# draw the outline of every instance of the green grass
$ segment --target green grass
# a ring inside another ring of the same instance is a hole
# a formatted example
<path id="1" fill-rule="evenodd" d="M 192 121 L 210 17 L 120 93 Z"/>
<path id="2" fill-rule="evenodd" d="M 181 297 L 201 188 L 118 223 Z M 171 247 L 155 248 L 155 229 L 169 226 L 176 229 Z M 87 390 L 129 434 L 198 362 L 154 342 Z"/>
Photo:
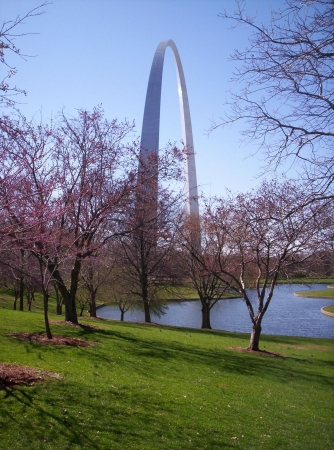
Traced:
<path id="1" fill-rule="evenodd" d="M 161 288 L 157 292 L 159 299 L 165 301 L 177 299 L 185 300 L 188 299 L 198 299 L 199 297 L 197 291 L 189 285 L 185 283 L 184 285 L 173 286 L 167 285 L 164 286 L 162 282 Z M 102 287 L 98 293 L 98 302 L 101 304 L 115 304 L 110 296 L 110 290 Z"/>
<path id="2" fill-rule="evenodd" d="M 12 310 L 13 308 L 14 300 L 13 291 L 9 288 L 0 287 L 0 309 L 7 309 Z M 34 293 L 35 300 L 32 304 L 32 312 L 43 312 L 43 296 L 39 293 Z M 54 295 L 51 295 L 49 299 L 49 309 L 52 313 L 56 311 L 56 300 Z M 27 311 L 28 307 L 26 298 L 24 298 L 24 310 Z M 16 306 L 19 310 L 19 300 L 17 300 L 17 304 Z"/>
<path id="3" fill-rule="evenodd" d="M 323 290 L 316 290 L 300 291 L 295 293 L 294 295 L 301 297 L 313 298 L 326 299 L 334 299 L 334 290 L 332 289 L 325 289 Z"/>
<path id="4" fill-rule="evenodd" d="M 164 286 L 158 291 L 158 295 L 160 299 L 168 301 L 170 299 L 192 299 L 196 298 L 197 299 L 199 298 L 198 294 L 196 290 L 190 286 L 186 285 L 182 285 L 184 286 L 176 286 L 174 287 Z"/>
<path id="5" fill-rule="evenodd" d="M 299 278 L 285 279 L 281 279 L 276 282 L 279 284 L 325 284 L 334 283 L 334 278 L 319 278 L 301 277 Z"/>
<path id="6" fill-rule="evenodd" d="M 332 304 L 331 306 L 327 306 L 323 308 L 325 311 L 330 313 L 334 314 L 334 307 Z"/>
<path id="7" fill-rule="evenodd" d="M 333 388 L 334 382 L 334 340 L 275 336 L 263 336 L 261 343 L 264 349 L 285 354 L 285 359 L 236 352 L 230 347 L 247 347 L 249 336 L 244 334 L 199 330 L 85 319 L 83 322 L 100 326 L 97 330 L 84 329 L 61 325 L 52 325 L 52 333 L 84 338 L 97 344 L 93 347 L 84 348 L 49 346 L 17 340 L 6 336 L 8 332 L 44 332 L 43 316 L 37 312 L 27 313 L 1 308 L 0 313 L 0 361 L 28 366 L 61 374 L 63 380 L 51 379 L 40 384 L 0 392 L 0 448 L 4 450 L 55 449 L 141 449 L 145 450 L 184 449 L 266 449 L 321 450 L 333 448 L 334 436 L 333 418 L 334 414 Z"/>
<path id="8" fill-rule="evenodd" d="M 176 300 L 180 300 L 199 299 L 198 292 L 193 287 L 186 285 L 165 288 L 163 287 L 158 291 L 158 295 L 160 299 L 168 301 Z M 221 299 L 233 298 L 237 298 L 238 295 L 230 292 L 221 295 Z"/>

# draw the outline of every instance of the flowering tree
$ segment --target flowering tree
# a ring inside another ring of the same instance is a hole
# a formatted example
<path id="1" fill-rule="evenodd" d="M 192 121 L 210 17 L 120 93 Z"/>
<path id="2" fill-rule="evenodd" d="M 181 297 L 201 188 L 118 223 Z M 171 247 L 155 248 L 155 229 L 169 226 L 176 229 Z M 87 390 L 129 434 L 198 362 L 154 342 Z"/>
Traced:
<path id="1" fill-rule="evenodd" d="M 77 315 L 75 301 L 82 261 L 91 256 L 109 240 L 119 233 L 120 223 L 136 178 L 137 154 L 136 143 L 124 143 L 125 138 L 133 129 L 133 125 L 126 122 L 122 123 L 105 119 L 101 108 L 96 108 L 93 112 L 79 111 L 78 117 L 69 119 L 63 113 L 57 125 L 46 126 L 33 124 L 21 117 L 17 119 L 4 118 L 1 137 L 1 147 L 4 157 L 1 182 L 2 191 L 1 196 L 2 242 L 8 241 L 13 246 L 23 247 L 31 252 L 48 270 L 59 289 L 65 305 L 65 319 L 77 323 Z"/>
<path id="2" fill-rule="evenodd" d="M 247 307 L 252 324 L 252 330 L 249 347 L 252 350 L 259 351 L 259 343 L 262 327 L 262 321 L 272 299 L 279 275 L 289 267 L 298 267 L 311 258 L 315 251 L 323 246 L 323 231 L 328 218 L 325 213 L 331 202 L 318 202 L 305 205 L 304 197 L 308 195 L 306 187 L 292 181 L 279 182 L 274 180 L 270 182 L 263 182 L 257 191 L 249 193 L 217 199 L 206 207 L 203 218 L 207 235 L 211 242 L 212 256 L 216 258 L 218 268 L 216 275 L 226 287 L 242 296 Z M 256 287 L 257 306 L 252 302 L 249 289 Z M 198 260 L 205 267 L 205 262 L 198 256 Z"/>
<path id="3" fill-rule="evenodd" d="M 133 125 L 126 122 L 120 123 L 104 119 L 102 111 L 97 108 L 91 114 L 85 111 L 80 111 L 78 118 L 68 119 L 63 113 L 61 123 L 55 134 L 56 144 L 54 153 L 56 170 L 59 175 L 59 196 L 62 206 L 62 212 L 57 223 L 59 236 L 58 243 L 59 249 L 65 245 L 66 257 L 72 261 L 69 288 L 65 287 L 64 279 L 60 271 L 57 256 L 48 261 L 50 269 L 58 268 L 54 273 L 68 312 L 67 320 L 76 321 L 75 296 L 77 290 L 82 261 L 94 254 L 113 237 L 119 233 L 119 223 L 127 206 L 128 197 L 133 188 L 136 173 L 135 168 L 137 159 L 136 150 L 136 144 L 130 144 L 124 143 L 124 139 L 133 129 Z"/>

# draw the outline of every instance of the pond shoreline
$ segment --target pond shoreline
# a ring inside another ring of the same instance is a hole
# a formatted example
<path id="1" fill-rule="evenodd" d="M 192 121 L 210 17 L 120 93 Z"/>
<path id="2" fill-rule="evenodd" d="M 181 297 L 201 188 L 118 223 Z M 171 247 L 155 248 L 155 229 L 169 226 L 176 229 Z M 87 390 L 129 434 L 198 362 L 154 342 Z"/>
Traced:
<path id="1" fill-rule="evenodd" d="M 330 306 L 334 306 L 332 305 L 328 305 L 321 308 L 322 315 L 323 314 L 327 316 L 332 317 L 334 318 L 334 313 L 332 313 L 328 311 L 326 311 L 326 307 L 327 308 Z"/>
<path id="2" fill-rule="evenodd" d="M 269 308 L 265 315 L 262 326 L 262 333 L 268 335 L 295 336 L 305 337 L 326 338 L 334 339 L 334 323 L 333 318 L 321 313 L 321 308 L 329 304 L 332 299 L 306 298 L 294 296 L 294 292 L 304 290 L 306 285 L 281 285 L 277 286 Z M 251 323 L 248 310 L 242 297 L 217 302 L 211 312 L 211 329 L 245 333 L 249 333 L 251 329 Z M 166 303 L 165 314 L 159 317 L 153 314 L 151 318 L 154 323 L 179 327 L 201 329 L 201 301 L 189 301 L 185 299 L 180 301 Z M 98 313 L 100 317 L 120 320 L 120 312 L 117 305 L 98 309 Z M 144 322 L 145 317 L 141 309 L 133 309 L 126 313 L 124 319 L 130 322 Z M 254 308 L 257 308 L 257 297 L 256 290 L 250 290 L 249 294 Z M 310 286 L 310 291 L 321 289 L 321 284 Z"/>

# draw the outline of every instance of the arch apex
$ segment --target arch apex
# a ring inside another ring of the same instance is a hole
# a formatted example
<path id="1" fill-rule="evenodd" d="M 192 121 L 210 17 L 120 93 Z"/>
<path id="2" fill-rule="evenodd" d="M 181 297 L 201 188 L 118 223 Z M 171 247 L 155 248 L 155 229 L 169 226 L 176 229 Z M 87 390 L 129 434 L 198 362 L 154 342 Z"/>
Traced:
<path id="1" fill-rule="evenodd" d="M 167 39 L 160 42 L 156 50 L 152 63 L 148 84 L 145 103 L 141 140 L 141 155 L 144 157 L 154 152 L 159 152 L 160 111 L 163 68 L 165 53 L 167 46 L 172 49 L 176 63 L 179 100 L 180 105 L 181 117 L 182 138 L 187 152 L 184 169 L 185 177 L 186 212 L 198 218 L 199 216 L 198 195 L 196 169 L 192 129 L 188 97 L 183 69 L 179 53 L 173 39 Z"/>

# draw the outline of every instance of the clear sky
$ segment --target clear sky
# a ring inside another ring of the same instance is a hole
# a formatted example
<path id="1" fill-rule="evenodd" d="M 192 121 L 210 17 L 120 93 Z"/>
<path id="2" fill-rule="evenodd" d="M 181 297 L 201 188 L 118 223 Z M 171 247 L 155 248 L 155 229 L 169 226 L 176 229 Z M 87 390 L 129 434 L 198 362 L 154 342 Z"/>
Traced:
<path id="1" fill-rule="evenodd" d="M 135 122 L 138 136 L 141 132 L 146 91 L 152 60 L 157 46 L 161 40 L 173 39 L 178 48 L 183 66 L 188 91 L 194 138 L 198 183 L 206 195 L 224 194 L 226 188 L 236 191 L 249 190 L 259 182 L 256 178 L 264 161 L 261 155 L 248 157 L 257 148 L 241 145 L 237 126 L 225 130 L 218 129 L 208 136 L 206 131 L 210 126 L 212 120 L 218 121 L 226 108 L 224 101 L 230 86 L 229 81 L 235 64 L 227 60 L 235 48 L 244 48 L 247 44 L 247 28 L 232 30 L 229 24 L 217 16 L 225 9 L 231 13 L 235 8 L 235 0 L 53 0 L 52 4 L 43 8 L 45 14 L 27 21 L 20 31 L 39 33 L 19 38 L 18 45 L 22 52 L 34 56 L 26 61 L 14 60 L 19 73 L 12 80 L 19 87 L 28 91 L 27 97 L 22 98 L 21 111 L 27 116 L 48 119 L 64 108 L 66 113 L 73 114 L 80 108 L 90 109 L 101 103 L 108 118 L 128 119 Z M 175 65 L 172 52 L 168 47 L 164 65 L 160 138 L 161 148 L 169 140 L 180 143 L 181 133 Z M 0 21 L 11 20 L 42 3 L 38 0 L 0 0 Z M 284 5 L 283 0 L 246 0 L 247 11 L 258 16 L 260 22 L 269 22 L 271 7 L 276 9 Z"/>

